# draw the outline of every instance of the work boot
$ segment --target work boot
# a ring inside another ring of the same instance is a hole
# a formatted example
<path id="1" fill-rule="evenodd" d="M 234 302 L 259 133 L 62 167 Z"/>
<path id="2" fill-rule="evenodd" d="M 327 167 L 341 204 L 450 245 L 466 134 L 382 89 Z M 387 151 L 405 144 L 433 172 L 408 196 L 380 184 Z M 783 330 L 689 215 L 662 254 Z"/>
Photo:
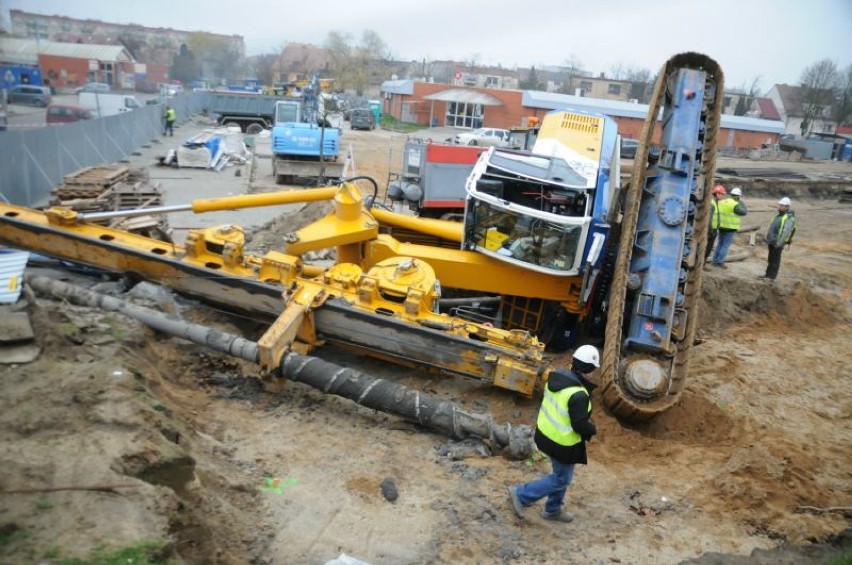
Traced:
<path id="1" fill-rule="evenodd" d="M 722 263 L 714 263 L 714 266 L 722 269 L 726 269 L 728 268 L 726 264 Z"/>
<path id="2" fill-rule="evenodd" d="M 520 501 L 517 495 L 517 487 L 513 486 L 509 486 L 507 489 L 514 513 L 516 514 L 519 519 L 524 519 L 523 510 L 523 506 Z"/>
<path id="3" fill-rule="evenodd" d="M 557 521 L 565 523 L 569 523 L 573 521 L 573 515 L 561 509 L 554 513 L 547 513 L 543 508 L 540 515 L 543 519 L 551 521 Z"/>

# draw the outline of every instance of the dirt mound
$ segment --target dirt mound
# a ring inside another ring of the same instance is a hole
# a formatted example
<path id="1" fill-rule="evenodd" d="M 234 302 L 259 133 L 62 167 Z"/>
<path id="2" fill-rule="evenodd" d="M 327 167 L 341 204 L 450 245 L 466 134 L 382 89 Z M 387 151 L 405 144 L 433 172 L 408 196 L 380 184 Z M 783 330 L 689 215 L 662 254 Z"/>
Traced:
<path id="1" fill-rule="evenodd" d="M 845 298 L 832 293 L 816 291 L 802 282 L 796 282 L 791 290 L 759 280 L 730 277 L 721 278 L 705 277 L 702 286 L 702 299 L 699 311 L 699 326 L 702 334 L 722 332 L 734 326 L 750 326 L 767 331 L 795 331 L 814 328 L 825 328 L 849 320 Z"/>

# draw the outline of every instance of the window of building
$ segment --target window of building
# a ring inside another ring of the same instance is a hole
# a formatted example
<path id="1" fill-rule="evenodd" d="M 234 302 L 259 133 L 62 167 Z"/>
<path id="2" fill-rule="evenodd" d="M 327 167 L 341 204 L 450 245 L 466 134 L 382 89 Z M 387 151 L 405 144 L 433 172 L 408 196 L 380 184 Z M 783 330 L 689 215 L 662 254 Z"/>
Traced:
<path id="1" fill-rule="evenodd" d="M 115 84 L 115 80 L 113 63 L 109 62 L 105 62 L 101 61 L 100 64 L 100 71 L 103 78 L 103 82 L 110 84 Z"/>
<path id="2" fill-rule="evenodd" d="M 619 95 L 621 92 L 621 86 L 620 84 L 616 84 L 610 83 L 608 86 L 608 94 L 615 95 Z"/>
<path id="3" fill-rule="evenodd" d="M 590 81 L 580 81 L 580 89 L 586 92 L 587 92 L 591 91 L 592 87 L 592 82 Z"/>
<path id="4" fill-rule="evenodd" d="M 485 88 L 499 88 L 500 84 L 500 77 L 494 76 L 485 76 Z"/>
<path id="5" fill-rule="evenodd" d="M 724 108 L 727 108 L 731 105 L 732 101 L 732 97 L 730 96 L 724 96 L 723 100 Z"/>
<path id="6" fill-rule="evenodd" d="M 476 104 L 457 102 L 448 102 L 444 125 L 448 127 L 456 127 L 476 129 L 482 127 L 484 108 L 481 104 Z"/>

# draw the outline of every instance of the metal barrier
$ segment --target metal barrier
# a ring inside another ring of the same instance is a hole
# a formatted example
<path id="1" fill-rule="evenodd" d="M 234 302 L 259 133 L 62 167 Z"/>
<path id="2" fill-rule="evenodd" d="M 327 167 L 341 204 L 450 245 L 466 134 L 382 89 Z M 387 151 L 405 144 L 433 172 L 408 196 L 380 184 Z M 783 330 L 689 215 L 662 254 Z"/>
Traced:
<path id="1" fill-rule="evenodd" d="M 64 176 L 87 166 L 109 164 L 125 159 L 135 150 L 143 145 L 161 137 L 164 127 L 165 104 L 147 105 L 133 111 L 97 119 L 21 131 L 12 129 L 0 133 L 0 200 L 16 205 L 34 207 L 47 205 L 51 190 L 60 184 Z M 193 92 L 171 98 L 167 101 L 176 111 L 178 124 L 207 108 L 209 92 Z"/>

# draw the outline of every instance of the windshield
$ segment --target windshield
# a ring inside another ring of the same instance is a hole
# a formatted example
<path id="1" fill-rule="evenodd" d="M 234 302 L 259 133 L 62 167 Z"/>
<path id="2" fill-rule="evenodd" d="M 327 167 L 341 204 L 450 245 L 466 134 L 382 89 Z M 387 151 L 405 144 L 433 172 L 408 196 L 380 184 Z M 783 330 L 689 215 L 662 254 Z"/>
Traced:
<path id="1" fill-rule="evenodd" d="M 288 122 L 299 122 L 299 106 L 295 103 L 278 103 L 276 107 L 276 124 Z"/>
<path id="2" fill-rule="evenodd" d="M 565 218 L 563 223 L 533 216 L 477 199 L 471 199 L 469 203 L 469 213 L 466 220 L 465 239 L 475 244 L 479 249 L 487 254 L 493 254 L 504 260 L 542 267 L 548 272 L 555 271 L 559 274 L 574 274 L 578 262 L 578 248 L 582 238 L 585 222 L 584 218 Z"/>

